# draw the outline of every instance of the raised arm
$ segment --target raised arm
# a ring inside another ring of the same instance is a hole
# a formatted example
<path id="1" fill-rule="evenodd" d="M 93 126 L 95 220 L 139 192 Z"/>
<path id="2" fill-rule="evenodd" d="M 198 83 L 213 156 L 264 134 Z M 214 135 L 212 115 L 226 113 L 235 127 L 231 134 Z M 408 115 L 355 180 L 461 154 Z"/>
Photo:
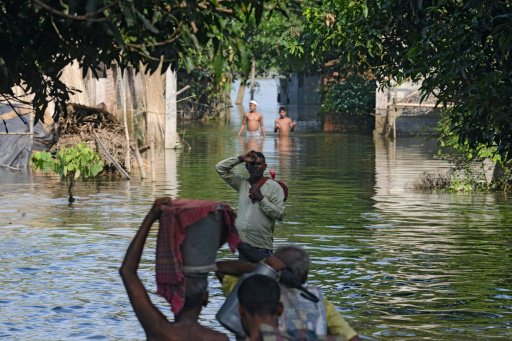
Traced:
<path id="1" fill-rule="evenodd" d="M 233 170 L 234 167 L 244 162 L 243 155 L 238 157 L 233 157 L 225 159 L 217 163 L 215 167 L 218 173 L 225 182 L 237 191 L 239 191 L 241 184 L 244 179 L 241 175 L 236 174 Z"/>
<path id="2" fill-rule="evenodd" d="M 290 120 L 290 128 L 292 132 L 294 131 L 296 124 L 296 122 L 292 120 Z"/>
<path id="3" fill-rule="evenodd" d="M 280 128 L 278 120 L 276 118 L 274 128 L 274 133 L 277 133 L 278 132 Z"/>
<path id="4" fill-rule="evenodd" d="M 141 226 L 132 241 L 127 251 L 121 267 L 119 271 L 134 311 L 138 319 L 145 331 L 148 339 L 161 336 L 165 332 L 163 327 L 171 323 L 166 318 L 151 301 L 145 288 L 137 273 L 145 242 L 150 229 L 154 222 L 160 217 L 161 211 L 161 205 L 170 205 L 172 199 L 168 198 L 160 198 L 155 201 L 150 211 L 144 219 Z"/>

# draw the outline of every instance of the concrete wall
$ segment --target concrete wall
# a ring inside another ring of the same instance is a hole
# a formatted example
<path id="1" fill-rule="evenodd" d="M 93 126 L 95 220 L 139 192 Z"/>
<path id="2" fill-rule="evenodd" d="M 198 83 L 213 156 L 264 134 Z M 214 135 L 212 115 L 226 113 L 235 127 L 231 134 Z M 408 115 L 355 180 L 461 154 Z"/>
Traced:
<path id="1" fill-rule="evenodd" d="M 319 75 L 313 75 L 307 76 L 303 74 L 295 74 L 288 78 L 280 78 L 280 87 L 278 93 L 278 101 L 282 104 L 286 105 L 290 104 L 299 105 L 321 105 L 321 96 L 320 92 L 321 78 Z"/>
<path id="2" fill-rule="evenodd" d="M 393 122 L 395 122 L 396 130 L 396 135 L 405 135 L 432 134 L 439 119 L 439 112 L 433 108 L 434 99 L 428 99 L 419 105 L 419 90 L 421 83 L 406 82 L 400 85 L 376 91 L 375 125 L 374 133 L 377 135 L 388 135 L 393 128 Z"/>

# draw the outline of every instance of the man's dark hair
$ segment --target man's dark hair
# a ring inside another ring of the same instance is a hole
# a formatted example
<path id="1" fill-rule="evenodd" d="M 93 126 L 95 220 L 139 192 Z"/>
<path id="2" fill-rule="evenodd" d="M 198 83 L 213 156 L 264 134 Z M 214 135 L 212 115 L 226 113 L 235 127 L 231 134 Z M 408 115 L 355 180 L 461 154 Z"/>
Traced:
<path id="1" fill-rule="evenodd" d="M 208 282 L 207 279 L 207 274 L 185 274 L 185 301 L 184 306 L 182 311 L 190 310 L 199 306 L 203 304 Z"/>
<path id="2" fill-rule="evenodd" d="M 283 111 L 287 112 L 286 107 L 282 106 L 280 106 L 279 109 L 279 111 Z"/>
<path id="3" fill-rule="evenodd" d="M 303 283 L 306 281 L 308 272 L 310 267 L 310 260 L 309 256 L 305 250 L 297 246 L 290 245 L 278 248 L 274 254 L 274 256 L 280 259 L 285 265 L 288 268 L 294 273 L 295 277 Z"/>
<path id="4" fill-rule="evenodd" d="M 238 290 L 238 297 L 240 305 L 251 315 L 277 315 L 280 299 L 280 288 L 278 283 L 273 279 L 267 276 L 256 274 L 258 275 L 253 275 L 243 280 Z"/>
<path id="5" fill-rule="evenodd" d="M 260 152 L 254 151 L 254 155 L 258 158 L 262 158 L 264 162 L 266 162 L 264 154 L 263 154 Z"/>

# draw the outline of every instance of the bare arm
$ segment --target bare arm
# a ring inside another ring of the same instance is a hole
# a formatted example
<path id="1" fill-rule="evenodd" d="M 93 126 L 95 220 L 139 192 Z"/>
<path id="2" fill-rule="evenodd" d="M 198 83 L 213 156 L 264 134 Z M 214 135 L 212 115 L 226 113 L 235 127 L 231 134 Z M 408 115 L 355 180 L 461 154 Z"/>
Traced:
<path id="1" fill-rule="evenodd" d="M 222 277 L 225 275 L 241 276 L 245 273 L 252 272 L 255 268 L 257 264 L 238 260 L 225 260 L 223 261 L 217 261 L 216 263 L 217 269 L 216 274 L 218 278 L 222 281 Z"/>
<path id="2" fill-rule="evenodd" d="M 241 128 L 239 129 L 238 136 L 242 136 L 241 135 L 243 131 L 246 126 L 247 122 L 247 114 L 244 114 L 244 119 L 243 117 Z"/>
<path id="3" fill-rule="evenodd" d="M 225 260 L 223 261 L 217 261 L 216 263 L 217 269 L 216 273 L 221 281 L 223 275 L 231 275 L 240 277 L 242 275 L 254 271 L 258 263 L 253 263 L 244 261 L 236 260 Z M 277 258 L 273 256 L 265 258 L 265 262 L 277 271 L 280 271 L 286 267 L 282 262 L 282 261 Z"/>
<path id="4" fill-rule="evenodd" d="M 290 120 L 290 128 L 292 132 L 294 131 L 296 124 L 296 122 L 292 120 Z"/>
<path id="5" fill-rule="evenodd" d="M 262 136 L 266 136 L 265 134 L 264 127 L 263 116 L 260 112 L 260 117 L 259 119 L 261 132 Z"/>
<path id="6" fill-rule="evenodd" d="M 171 198 L 160 198 L 155 201 L 149 213 L 144 219 L 140 228 L 133 239 L 127 251 L 121 267 L 119 271 L 126 289 L 134 311 L 139 321 L 143 327 L 148 338 L 161 336 L 166 331 L 162 328 L 170 323 L 164 315 L 154 306 L 149 297 L 147 291 L 139 277 L 137 271 L 147 236 L 152 225 L 159 218 L 161 211 L 160 206 L 170 204 Z"/>
<path id="7" fill-rule="evenodd" d="M 279 125 L 278 120 L 275 120 L 274 133 L 277 133 L 279 130 Z"/>

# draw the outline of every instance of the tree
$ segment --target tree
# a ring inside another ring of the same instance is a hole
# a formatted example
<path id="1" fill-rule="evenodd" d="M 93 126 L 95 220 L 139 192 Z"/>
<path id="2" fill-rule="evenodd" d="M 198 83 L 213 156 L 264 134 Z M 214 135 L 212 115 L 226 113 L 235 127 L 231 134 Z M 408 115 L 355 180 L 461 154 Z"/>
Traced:
<path id="1" fill-rule="evenodd" d="M 305 50 L 304 54 L 313 56 L 312 62 L 320 64 L 333 59 L 341 67 L 361 72 L 371 71 L 384 87 L 394 81 L 400 82 L 406 79 L 421 81 L 423 96 L 434 95 L 447 116 L 450 131 L 456 135 L 460 144 L 469 146 L 477 156 L 479 149 L 494 148 L 504 165 L 510 165 L 512 158 L 512 118 L 511 114 L 512 98 L 512 3 L 508 1 L 486 0 L 452 0 L 430 1 L 390 0 L 327 0 L 318 5 L 312 2 L 303 10 L 307 20 L 306 35 L 298 38 Z"/>
<path id="2" fill-rule="evenodd" d="M 36 120 L 41 118 L 49 100 L 55 100 L 59 111 L 65 110 L 69 90 L 59 79 L 63 68 L 76 59 L 85 73 L 91 71 L 95 76 L 102 69 L 116 63 L 123 69 L 129 64 L 138 69 L 141 61 L 153 72 L 163 58 L 163 71 L 170 65 L 175 68 L 179 59 L 185 57 L 190 48 L 196 48 L 209 42 L 217 50 L 222 43 L 229 40 L 236 48 L 238 39 L 228 24 L 230 19 L 244 20 L 252 15 L 260 21 L 265 5 L 271 10 L 282 7 L 279 1 L 251 0 L 206 0 L 202 1 L 158 0 L 1 0 L 0 6 L 0 92 L 6 100 L 18 100 L 11 88 L 17 86 L 34 95 L 33 104 L 36 111 Z"/>

